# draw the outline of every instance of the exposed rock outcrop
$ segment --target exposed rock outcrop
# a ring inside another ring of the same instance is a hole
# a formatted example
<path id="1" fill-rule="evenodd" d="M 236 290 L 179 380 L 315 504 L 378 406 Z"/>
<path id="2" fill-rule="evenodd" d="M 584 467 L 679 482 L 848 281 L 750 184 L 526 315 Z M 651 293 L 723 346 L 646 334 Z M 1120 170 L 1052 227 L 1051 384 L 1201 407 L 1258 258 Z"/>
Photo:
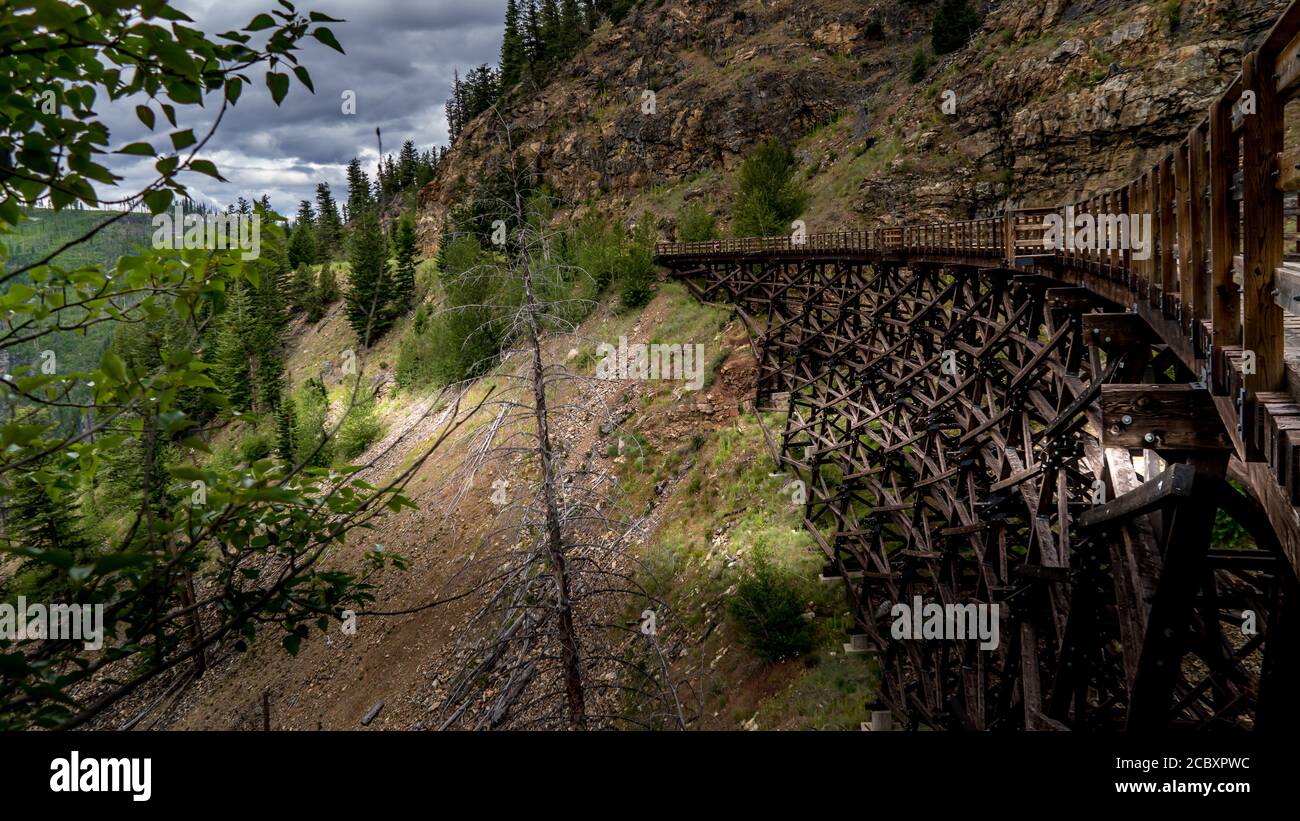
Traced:
<path id="1" fill-rule="evenodd" d="M 724 213 L 730 189 L 723 178 L 755 143 L 773 135 L 796 145 L 813 198 L 809 230 L 931 216 L 963 216 L 1074 195 L 1126 178 L 1187 131 L 1283 8 L 1287 0 L 1184 0 L 1176 24 L 1169 4 L 1097 0 L 1005 0 L 984 4 L 984 26 L 963 50 L 942 60 L 915 86 L 907 76 L 916 47 L 927 46 L 934 4 L 848 0 L 755 0 L 745 1 L 641 3 L 618 27 L 603 27 L 571 62 L 540 91 L 517 90 L 503 119 L 488 111 L 466 128 L 441 172 L 419 195 L 419 228 L 425 252 L 435 250 L 448 209 L 506 153 L 507 135 L 547 183 L 578 210 L 598 201 L 601 212 L 628 217 L 661 207 L 653 193 L 680 187 L 683 200 L 701 197 Z M 944 114 L 940 105 L 947 90 L 955 95 L 955 114 Z M 870 36 L 875 20 L 884 34 Z"/>

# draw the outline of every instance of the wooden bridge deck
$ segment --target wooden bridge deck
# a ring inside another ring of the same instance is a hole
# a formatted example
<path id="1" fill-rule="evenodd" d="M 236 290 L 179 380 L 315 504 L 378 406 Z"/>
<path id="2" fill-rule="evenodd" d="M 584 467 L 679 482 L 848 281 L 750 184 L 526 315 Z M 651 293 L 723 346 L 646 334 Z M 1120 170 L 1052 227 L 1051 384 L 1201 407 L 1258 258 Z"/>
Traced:
<path id="1" fill-rule="evenodd" d="M 782 237 L 659 244 L 656 256 L 707 299 L 732 301 L 748 324 L 761 357 L 759 399 L 790 395 L 780 459 L 812 486 L 804 520 L 828 557 L 828 572 L 845 579 L 861 630 L 880 648 L 889 707 L 912 723 L 984 728 L 1014 724 L 1029 728 L 1175 724 L 1248 726 L 1300 722 L 1300 709 L 1283 704 L 1300 679 L 1300 369 L 1300 259 L 1296 254 L 1300 148 L 1285 145 L 1287 103 L 1300 94 L 1300 1 L 1291 5 L 1185 140 L 1127 184 L 1071 203 L 955 222 Z M 942 601 L 1004 602 L 1015 609 L 1013 647 L 996 657 L 890 642 L 879 610 L 914 591 Z M 1149 255 L 1114 234 L 1086 248 L 1054 241 L 1052 215 L 1108 222 L 1120 217 L 1150 220 Z M 1220 550 L 1209 540 L 1216 507 L 1250 533 L 1259 555 Z M 1255 611 L 1266 614 L 1267 634 L 1245 642 L 1223 624 Z M 1079 637 L 1123 647 L 1114 659 Z M 1080 590 L 1094 580 L 1105 595 Z"/>

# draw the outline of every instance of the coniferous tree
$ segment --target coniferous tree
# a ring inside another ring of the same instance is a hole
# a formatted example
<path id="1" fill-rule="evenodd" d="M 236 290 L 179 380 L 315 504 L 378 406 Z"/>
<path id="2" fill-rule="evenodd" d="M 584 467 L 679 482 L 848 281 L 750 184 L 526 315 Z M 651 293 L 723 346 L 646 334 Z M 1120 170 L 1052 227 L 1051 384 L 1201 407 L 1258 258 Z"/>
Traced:
<path id="1" fill-rule="evenodd" d="M 349 255 L 351 266 L 349 287 L 345 296 L 346 304 L 345 309 L 348 321 L 362 344 L 370 345 L 380 338 L 393 323 L 387 307 L 390 284 L 387 268 L 387 250 L 378 219 L 373 209 L 366 208 L 355 220 Z"/>
<path id="2" fill-rule="evenodd" d="M 539 61 L 543 67 L 543 72 L 548 73 L 562 58 L 562 42 L 561 19 L 558 0 L 542 0 L 539 23 L 540 29 L 539 43 L 541 52 Z"/>
<path id="3" fill-rule="evenodd" d="M 340 298 L 340 291 L 337 280 L 337 276 L 332 265 L 327 263 L 321 267 L 317 289 L 317 298 L 323 308 Z"/>
<path id="4" fill-rule="evenodd" d="M 300 267 L 316 263 L 318 255 L 316 244 L 316 227 L 309 221 L 299 220 L 291 232 L 288 250 L 288 265 L 291 270 L 296 270 Z"/>
<path id="5" fill-rule="evenodd" d="M 307 313 L 311 322 L 312 307 L 319 303 L 315 281 L 310 267 L 306 265 L 301 265 L 294 269 L 289 282 L 286 295 L 289 304 L 293 310 Z"/>
<path id="6" fill-rule="evenodd" d="M 567 59 L 576 53 L 585 37 L 584 22 L 577 0 L 562 0 L 560 11 L 559 49 L 562 59 Z"/>
<path id="7" fill-rule="evenodd" d="M 290 463 L 294 462 L 296 453 L 295 440 L 294 404 L 291 397 L 282 394 L 280 402 L 277 420 L 277 446 L 281 458 Z"/>
<path id="8" fill-rule="evenodd" d="M 462 86 L 457 69 L 453 69 L 453 81 L 451 93 L 445 104 L 445 116 L 448 124 L 449 142 L 454 143 L 459 137 L 461 122 L 461 110 Z"/>
<path id="9" fill-rule="evenodd" d="M 347 198 L 348 218 L 349 222 L 355 222 L 365 211 L 370 210 L 373 203 L 371 195 L 370 182 L 358 159 L 354 157 L 347 166 L 348 200 Z"/>
<path id="10" fill-rule="evenodd" d="M 316 248 L 319 262 L 327 262 L 336 257 L 341 249 L 342 237 L 342 227 L 337 208 L 328 184 L 323 182 L 316 186 L 316 221 L 317 227 Z"/>
<path id="11" fill-rule="evenodd" d="M 391 309 L 394 315 L 399 315 L 409 308 L 415 295 L 416 239 L 413 221 L 409 215 L 404 214 L 399 221 L 394 236 L 395 269 L 392 286 Z"/>
<path id="12" fill-rule="evenodd" d="M 534 75 L 538 74 L 545 55 L 541 37 L 541 18 L 540 11 L 535 0 L 529 0 L 523 12 L 522 32 L 525 56 L 531 71 Z"/>
<path id="13" fill-rule="evenodd" d="M 516 0 L 508 0 L 505 15 L 505 25 L 501 52 L 500 69 L 502 94 L 506 93 L 520 81 L 526 68 L 527 59 L 519 9 Z"/>
<path id="14" fill-rule="evenodd" d="M 252 323 L 252 315 L 246 282 L 235 282 L 229 290 L 226 307 L 216 334 L 215 353 L 215 369 L 216 382 L 232 407 L 237 410 L 247 410 L 251 408 L 253 392 L 250 368 L 250 356 L 246 329 Z"/>
<path id="15" fill-rule="evenodd" d="M 416 186 L 419 174 L 420 156 L 413 141 L 408 139 L 403 144 L 398 156 L 395 167 L 396 186 L 398 190 L 404 191 Z"/>

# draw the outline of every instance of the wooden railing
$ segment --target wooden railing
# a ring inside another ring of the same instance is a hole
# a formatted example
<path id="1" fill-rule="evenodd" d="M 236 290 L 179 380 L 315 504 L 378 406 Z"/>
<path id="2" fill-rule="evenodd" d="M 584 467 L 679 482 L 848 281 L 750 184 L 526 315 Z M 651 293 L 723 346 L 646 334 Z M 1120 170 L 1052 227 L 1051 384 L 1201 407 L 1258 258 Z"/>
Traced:
<path id="1" fill-rule="evenodd" d="M 1288 7 L 1258 48 L 1246 56 L 1241 70 L 1182 142 L 1125 185 L 1052 208 L 1018 209 L 988 219 L 785 237 L 660 244 L 656 251 L 663 260 L 774 253 L 861 254 L 871 257 L 901 256 L 916 262 L 932 256 L 939 263 L 1032 268 L 1090 288 L 1142 315 L 1196 372 L 1207 373 L 1214 392 L 1228 403 L 1220 409 L 1226 419 L 1233 416 L 1240 446 L 1256 457 L 1263 441 L 1255 434 L 1270 422 L 1257 399 L 1262 394 L 1286 389 L 1283 322 L 1284 309 L 1300 310 L 1300 267 L 1288 263 L 1300 259 L 1300 209 L 1294 202 L 1300 187 L 1300 146 L 1284 146 L 1286 103 L 1300 93 L 1300 0 Z M 1125 215 L 1150 220 L 1149 255 L 1108 243 L 1079 248 L 1045 244 L 1051 213 L 1065 217 L 1067 206 L 1084 219 Z"/>

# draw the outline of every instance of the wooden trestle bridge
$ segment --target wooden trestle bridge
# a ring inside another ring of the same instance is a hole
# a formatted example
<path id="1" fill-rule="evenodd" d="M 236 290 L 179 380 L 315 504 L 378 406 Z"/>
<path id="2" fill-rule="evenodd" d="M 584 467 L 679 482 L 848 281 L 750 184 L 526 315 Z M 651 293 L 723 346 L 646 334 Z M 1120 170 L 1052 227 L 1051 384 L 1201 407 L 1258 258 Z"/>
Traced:
<path id="1" fill-rule="evenodd" d="M 1289 311 L 1300 311 L 1300 257 L 1296 251 L 1294 192 L 1300 189 L 1300 148 L 1284 145 L 1287 101 L 1300 94 L 1300 8 L 1293 3 L 1185 141 L 1128 184 L 1072 204 L 1078 214 L 1151 214 L 1154 252 L 1046 248 L 1047 217 L 1064 207 L 1021 209 L 985 219 L 827 234 L 659 245 L 658 258 L 706 300 L 731 302 L 751 331 L 759 357 L 758 406 L 788 394 L 788 414 L 778 446 L 781 463 L 807 483 L 806 524 L 827 557 L 825 575 L 843 578 L 862 642 L 878 652 L 884 702 L 903 725 L 960 729 L 1265 728 L 1300 724 L 1300 346 L 1286 347 Z M 891 607 L 916 596 L 938 604 L 999 604 L 1000 646 L 981 651 L 978 641 L 893 639 Z M 1249 534 L 1226 545 L 1217 537 L 1229 519 Z"/>

